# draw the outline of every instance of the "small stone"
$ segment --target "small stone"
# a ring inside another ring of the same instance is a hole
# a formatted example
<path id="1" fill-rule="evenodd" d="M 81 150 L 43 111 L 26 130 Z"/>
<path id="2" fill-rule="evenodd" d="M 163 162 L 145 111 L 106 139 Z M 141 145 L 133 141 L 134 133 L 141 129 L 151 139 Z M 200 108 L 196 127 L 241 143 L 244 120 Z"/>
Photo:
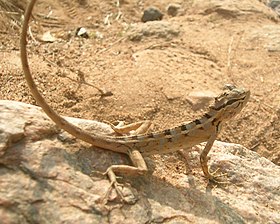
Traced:
<path id="1" fill-rule="evenodd" d="M 76 36 L 77 36 L 85 38 L 89 38 L 89 35 L 86 29 L 87 28 L 82 27 L 78 27 L 80 28 L 77 28 L 76 32 Z"/>
<path id="2" fill-rule="evenodd" d="M 280 0 L 271 0 L 268 4 L 268 6 L 274 10 L 278 15 L 279 17 L 280 15 Z"/>
<path id="3" fill-rule="evenodd" d="M 269 7 L 271 7 L 273 9 L 278 8 L 276 7 L 280 6 L 280 0 L 272 0 L 268 3 Z"/>
<path id="4" fill-rule="evenodd" d="M 144 10 L 144 13 L 141 19 L 141 21 L 145 23 L 146 22 L 151 21 L 162 20 L 163 16 L 163 13 L 157 8 L 152 6 Z"/>
<path id="5" fill-rule="evenodd" d="M 48 43 L 52 43 L 56 41 L 56 38 L 52 35 L 50 31 L 48 31 L 44 33 L 40 39 L 41 39 L 41 41 Z"/>
<path id="6" fill-rule="evenodd" d="M 192 109 L 195 111 L 200 110 L 208 106 L 211 101 L 217 94 L 211 91 L 193 91 L 189 93 L 186 99 L 192 106 Z"/>
<path id="7" fill-rule="evenodd" d="M 178 14 L 179 10 L 181 7 L 179 4 L 172 4 L 172 3 L 168 5 L 167 8 L 167 14 L 174 17 L 175 16 Z"/>

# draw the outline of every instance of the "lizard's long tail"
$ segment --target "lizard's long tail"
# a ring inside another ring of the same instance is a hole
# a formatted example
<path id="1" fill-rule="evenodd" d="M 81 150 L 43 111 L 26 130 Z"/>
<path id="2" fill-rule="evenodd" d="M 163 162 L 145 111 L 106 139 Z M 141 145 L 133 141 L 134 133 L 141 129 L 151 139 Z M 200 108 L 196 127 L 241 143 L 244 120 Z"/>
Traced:
<path id="1" fill-rule="evenodd" d="M 27 35 L 28 25 L 31 15 L 33 9 L 36 2 L 36 0 L 31 0 L 25 12 L 20 42 L 20 47 L 22 67 L 24 72 L 25 78 L 32 94 L 38 104 L 44 111 L 56 124 L 60 128 L 66 131 L 71 134 L 77 138 L 96 146 L 100 147 L 105 148 L 106 145 L 110 146 L 109 142 L 104 140 L 101 135 L 96 134 L 92 134 L 83 130 L 67 121 L 54 111 L 48 104 L 40 93 L 34 81 L 30 71 L 27 56 L 27 48 L 26 50 L 27 42 Z"/>

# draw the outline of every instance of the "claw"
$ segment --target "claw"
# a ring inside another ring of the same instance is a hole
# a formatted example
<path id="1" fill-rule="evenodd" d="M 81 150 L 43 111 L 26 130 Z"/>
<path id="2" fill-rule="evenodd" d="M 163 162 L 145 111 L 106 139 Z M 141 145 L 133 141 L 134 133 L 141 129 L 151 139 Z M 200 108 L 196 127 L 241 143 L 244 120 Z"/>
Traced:
<path id="1" fill-rule="evenodd" d="M 228 176 L 228 174 L 227 173 L 223 173 L 216 175 L 217 173 L 220 169 L 221 168 L 218 168 L 213 172 L 208 171 L 208 174 L 206 176 L 209 181 L 214 182 L 218 184 L 228 184 L 231 182 L 227 181 L 221 181 L 220 182 L 219 177 Z"/>
<path id="2" fill-rule="evenodd" d="M 105 197 L 106 198 L 108 198 L 113 188 L 115 189 L 117 193 L 121 198 L 123 201 L 124 197 L 124 196 L 120 188 L 121 187 L 123 187 L 123 184 L 119 184 L 118 182 L 112 182 L 111 181 L 110 186 L 106 192 Z"/>
<path id="3" fill-rule="evenodd" d="M 109 196 L 113 189 L 114 187 L 115 191 L 116 189 L 117 195 L 122 199 L 120 200 L 128 204 L 136 204 L 134 203 L 138 200 L 137 199 L 129 188 L 125 187 L 125 185 L 118 182 L 117 179 L 122 177 L 120 177 L 116 176 L 112 170 L 111 168 L 108 168 L 106 172 L 104 173 L 103 174 L 108 176 L 110 180 L 110 186 L 106 192 L 105 196 L 103 197 L 103 201 L 105 201 L 105 205 L 107 203 Z M 123 193 L 126 189 L 127 192 L 125 194 Z"/>
<path id="4" fill-rule="evenodd" d="M 117 182 L 111 182 L 110 186 L 107 191 L 105 195 L 103 200 L 105 200 L 107 204 L 108 199 L 110 194 L 114 187 L 115 191 L 116 189 L 117 195 L 122 199 L 120 200 L 128 204 L 136 204 L 134 203 L 138 200 L 130 190 L 129 188 L 125 188 L 125 186 L 124 185 Z M 126 194 L 123 193 L 124 190 L 129 190 L 130 192 L 129 192 Z"/>

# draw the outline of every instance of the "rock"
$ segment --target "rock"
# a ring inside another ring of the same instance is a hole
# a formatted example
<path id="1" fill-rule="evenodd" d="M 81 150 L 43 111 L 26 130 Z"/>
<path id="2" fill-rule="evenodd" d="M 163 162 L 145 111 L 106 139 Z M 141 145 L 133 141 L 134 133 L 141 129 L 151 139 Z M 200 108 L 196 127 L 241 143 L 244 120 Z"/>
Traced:
<path id="1" fill-rule="evenodd" d="M 89 35 L 87 29 L 83 27 L 78 27 L 76 30 L 76 31 L 75 35 L 79 37 L 82 37 L 88 39 L 89 37 Z"/>
<path id="2" fill-rule="evenodd" d="M 210 103 L 214 98 L 217 94 L 211 91 L 193 91 L 189 93 L 186 99 L 192 105 L 192 109 L 196 111 L 196 110 L 200 110 L 203 109 L 210 104 Z"/>
<path id="3" fill-rule="evenodd" d="M 257 28 L 252 29 L 249 33 L 248 31 L 248 41 L 253 41 L 256 39 L 258 39 L 262 41 L 262 44 L 265 49 L 270 52 L 280 52 L 280 29 L 278 24 L 270 24 L 272 25 L 267 25 L 261 26 Z"/>
<path id="4" fill-rule="evenodd" d="M 167 8 L 167 14 L 174 17 L 175 16 L 176 16 L 181 8 L 182 7 L 178 4 L 172 4 L 172 3 L 168 5 Z"/>
<path id="5" fill-rule="evenodd" d="M 108 203 L 104 204 L 104 197 L 110 185 L 106 177 L 99 174 L 112 164 L 129 164 L 126 156 L 93 147 L 76 140 L 68 134 L 59 130 L 38 107 L 11 101 L 0 101 L 0 176 L 0 217 L 1 223 L 105 223 L 158 223 L 167 220 L 171 223 L 280 223 L 280 177 L 280 167 L 255 153 L 239 145 L 216 141 L 211 152 L 210 166 L 213 171 L 219 167 L 222 172 L 227 172 L 229 184 L 215 186 L 206 183 L 202 175 L 200 167 L 192 167 L 200 171 L 187 174 L 178 171 L 173 174 L 178 176 L 178 182 L 174 184 L 156 176 L 149 174 L 133 178 L 123 177 L 123 183 L 131 183 L 131 188 L 139 199 L 132 205 L 124 205 L 119 200 L 114 190 L 110 195 Z M 105 124 L 92 121 L 68 118 L 72 122 L 89 131 L 94 131 L 95 125 L 110 135 L 110 126 Z M 192 161 L 199 161 L 198 153 L 193 153 Z M 166 167 L 156 165 L 155 170 L 164 170 Z M 170 154 L 160 158 L 171 158 Z M 62 141 L 60 135 L 66 136 Z"/>
<path id="6" fill-rule="evenodd" d="M 155 7 L 152 6 L 144 10 L 143 17 L 142 15 L 141 21 L 145 23 L 145 22 L 152 21 L 162 20 L 163 16 L 163 15 L 159 9 Z"/>
<path id="7" fill-rule="evenodd" d="M 172 37 L 175 37 L 179 35 L 180 31 L 180 27 L 174 23 L 170 23 L 166 21 L 155 21 L 151 22 L 142 24 L 137 24 L 133 26 L 132 26 L 131 30 L 128 34 L 130 40 L 135 41 L 139 41 L 143 39 L 143 37 L 148 37 L 153 36 L 157 38 L 172 39 Z"/>
<path id="8" fill-rule="evenodd" d="M 268 6 L 272 8 L 273 9 L 274 9 L 279 6 L 280 6 L 280 0 L 271 0 L 268 4 Z"/>
<path id="9" fill-rule="evenodd" d="M 203 0 L 197 0 L 192 6 L 202 14 L 206 15 L 211 14 L 215 14 L 221 17 L 226 19 L 235 18 L 243 16 L 249 16 L 251 15 L 255 17 L 257 13 L 260 16 L 264 15 L 265 18 L 274 18 L 275 14 L 264 4 L 257 0 L 252 1 L 248 0 L 222 0 L 224 1 L 218 0 L 205 1 Z"/>
<path id="10" fill-rule="evenodd" d="M 277 14 L 279 17 L 280 15 L 280 0 L 271 0 L 268 4 L 268 6 L 272 8 Z"/>

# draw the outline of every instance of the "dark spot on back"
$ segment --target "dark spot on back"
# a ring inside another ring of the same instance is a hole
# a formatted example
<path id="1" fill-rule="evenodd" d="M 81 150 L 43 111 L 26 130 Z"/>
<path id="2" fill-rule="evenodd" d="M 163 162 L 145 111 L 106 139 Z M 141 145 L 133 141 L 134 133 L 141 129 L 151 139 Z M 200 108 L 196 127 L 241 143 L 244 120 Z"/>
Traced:
<path id="1" fill-rule="evenodd" d="M 129 137 L 133 140 L 138 140 L 138 136 L 136 135 Z"/>
<path id="2" fill-rule="evenodd" d="M 170 137 L 169 139 L 168 137 L 168 142 L 172 142 L 173 139 Z"/>
<path id="3" fill-rule="evenodd" d="M 171 135 L 171 133 L 170 129 L 168 129 L 164 131 L 164 134 L 167 135 Z"/>
<path id="4" fill-rule="evenodd" d="M 201 121 L 197 119 L 194 121 L 196 125 L 200 125 L 201 123 Z"/>
<path id="5" fill-rule="evenodd" d="M 206 113 L 205 115 L 204 113 L 204 117 L 208 118 L 207 119 L 211 118 L 211 115 L 210 115 Z"/>
<path id="6" fill-rule="evenodd" d="M 187 131 L 188 130 L 186 125 L 182 125 L 181 127 L 181 131 Z"/>

